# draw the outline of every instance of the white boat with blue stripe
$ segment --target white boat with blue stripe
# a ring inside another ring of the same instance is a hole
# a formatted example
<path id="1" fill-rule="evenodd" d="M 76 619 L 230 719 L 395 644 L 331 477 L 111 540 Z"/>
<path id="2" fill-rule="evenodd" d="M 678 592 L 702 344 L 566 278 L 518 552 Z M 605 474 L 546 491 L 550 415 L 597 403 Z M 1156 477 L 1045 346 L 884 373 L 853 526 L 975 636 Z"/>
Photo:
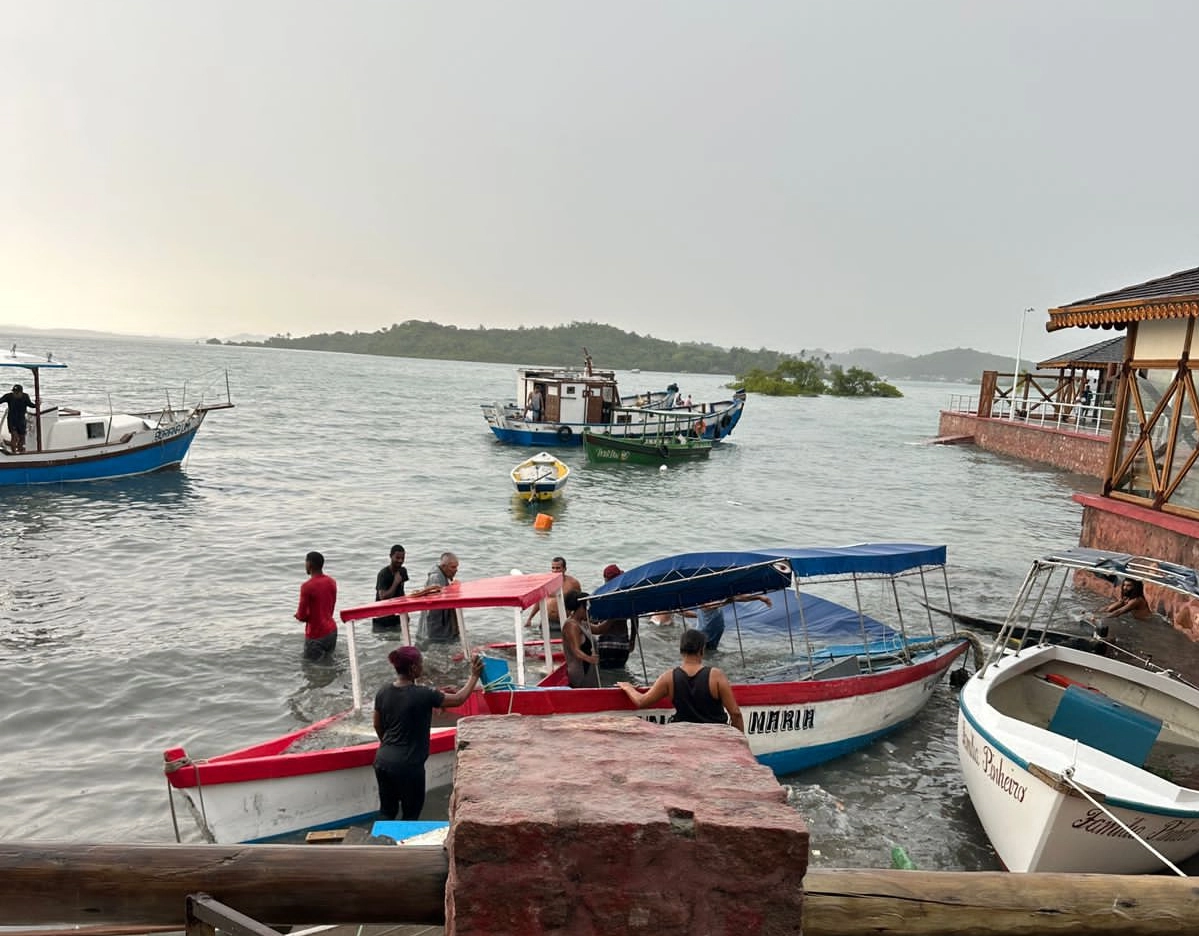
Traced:
<path id="1" fill-rule="evenodd" d="M 959 760 L 972 803 L 1002 864 L 1010 871 L 1131 874 L 1169 870 L 1182 875 L 1177 865 L 1199 853 L 1199 691 L 1176 673 L 1134 658 L 1114 645 L 1103 645 L 1109 656 L 1048 642 L 1043 634 L 1062 618 L 1075 616 L 1073 587 L 1077 576 L 1093 574 L 1107 581 L 1141 581 L 1151 607 L 1168 591 L 1199 602 L 1199 578 L 1193 570 L 1164 561 L 1076 547 L 1036 560 L 986 661 L 962 689 L 958 727 Z M 1166 621 L 1152 618 L 1128 623 L 1131 632 L 1170 627 Z"/>
<path id="2" fill-rule="evenodd" d="M 621 397 L 614 371 L 594 369 L 587 349 L 583 368 L 523 367 L 517 370 L 516 401 L 481 404 L 485 421 L 499 442 L 542 449 L 582 445 L 582 432 L 612 436 L 642 437 L 653 434 L 660 426 L 664 412 L 687 424 L 691 436 L 718 442 L 726 438 L 740 421 L 747 397 L 740 389 L 727 400 L 695 402 L 680 392 L 676 384 Z"/>
<path id="3" fill-rule="evenodd" d="M 143 474 L 180 465 L 208 412 L 232 407 L 226 374 L 223 384 L 191 404 L 167 402 L 162 408 L 143 413 L 92 412 L 51 403 L 44 394 L 43 373 L 64 370 L 68 365 L 51 355 L 37 356 L 18 352 L 15 347 L 0 355 L 0 374 L 18 378 L 0 409 L 0 486 L 50 484 L 102 480 Z M 23 378 L 31 381 L 32 393 L 20 382 Z"/>

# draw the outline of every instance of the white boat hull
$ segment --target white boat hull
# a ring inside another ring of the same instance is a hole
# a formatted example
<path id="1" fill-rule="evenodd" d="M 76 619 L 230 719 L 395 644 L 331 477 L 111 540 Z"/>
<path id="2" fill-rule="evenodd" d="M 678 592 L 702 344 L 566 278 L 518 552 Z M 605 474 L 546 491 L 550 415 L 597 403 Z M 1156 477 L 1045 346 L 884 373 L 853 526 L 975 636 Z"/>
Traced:
<path id="1" fill-rule="evenodd" d="M 317 752 L 270 755 L 241 758 L 235 755 L 200 764 L 188 763 L 168 773 L 173 795 L 181 799 L 204 839 L 217 843 L 256 842 L 270 841 L 312 830 L 338 827 L 378 817 L 379 799 L 373 764 L 377 743 Z M 455 729 L 436 729 L 430 755 L 426 763 L 426 791 L 433 791 L 453 785 Z M 237 774 L 230 780 L 221 776 L 222 770 Z"/>
<path id="2" fill-rule="evenodd" d="M 1071 648 L 1043 645 L 1003 657 L 971 678 L 961 693 L 957 738 L 961 768 L 974 807 L 1003 865 L 1011 871 L 1131 874 L 1160 871 L 1165 865 L 1138 837 L 1176 865 L 1199 852 L 1199 793 L 1050 728 L 1043 712 L 1053 712 L 1052 699 L 1035 698 L 1063 690 L 1043 678 L 1046 673 L 1067 672 L 1101 691 L 1100 697 L 1119 701 L 1114 709 L 1138 711 L 1138 705 L 1162 720 L 1161 738 L 1171 740 L 1180 751 L 1192 743 L 1199 746 L 1199 692 L 1159 674 Z M 1073 784 L 1083 787 L 1101 806 L 1085 798 Z M 1112 815 L 1128 826 L 1137 837 L 1121 828 Z M 1122 730 L 1114 721 L 1110 729 L 1114 736 Z"/>

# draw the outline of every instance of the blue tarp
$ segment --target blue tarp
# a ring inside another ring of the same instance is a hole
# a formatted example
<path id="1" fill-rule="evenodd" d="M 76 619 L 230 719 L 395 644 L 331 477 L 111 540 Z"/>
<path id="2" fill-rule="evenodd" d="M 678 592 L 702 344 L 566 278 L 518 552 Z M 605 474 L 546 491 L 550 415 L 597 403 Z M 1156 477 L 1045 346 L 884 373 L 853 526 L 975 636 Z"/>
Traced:
<path id="1" fill-rule="evenodd" d="M 695 607 L 700 604 L 745 593 L 766 593 L 789 587 L 793 571 L 797 579 L 858 574 L 863 576 L 892 575 L 920 567 L 944 565 L 946 553 L 945 547 L 914 544 L 881 543 L 829 548 L 776 548 L 745 552 L 687 553 L 656 560 L 630 570 L 597 589 L 588 605 L 591 618 L 599 620 Z M 738 605 L 739 618 L 748 605 Z"/>
<path id="2" fill-rule="evenodd" d="M 1191 568 L 1163 560 L 1129 554 L 1079 547 L 1074 547 L 1048 554 L 1038 561 L 1046 565 L 1064 565 L 1075 568 L 1088 570 L 1108 579 L 1128 577 L 1152 584 L 1161 585 L 1192 597 L 1199 597 L 1199 575 Z"/>
<path id="3" fill-rule="evenodd" d="M 758 601 L 739 602 L 726 607 L 725 615 L 727 639 L 734 635 L 738 627 L 743 637 L 750 639 L 763 636 L 775 637 L 788 631 L 788 619 L 799 650 L 803 650 L 801 626 L 806 623 L 808 638 L 816 649 L 850 642 L 854 644 L 871 643 L 896 636 L 897 632 L 879 621 L 835 602 L 807 593 L 798 596 L 791 589 L 767 593 L 773 604 L 769 607 Z"/>

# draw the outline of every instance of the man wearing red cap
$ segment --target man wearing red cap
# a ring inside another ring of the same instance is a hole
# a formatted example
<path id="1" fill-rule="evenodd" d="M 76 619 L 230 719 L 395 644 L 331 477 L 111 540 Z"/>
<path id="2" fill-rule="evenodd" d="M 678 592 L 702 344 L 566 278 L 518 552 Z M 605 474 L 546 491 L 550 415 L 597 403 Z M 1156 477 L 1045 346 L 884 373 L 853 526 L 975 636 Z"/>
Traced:
<path id="1" fill-rule="evenodd" d="M 611 619 L 594 628 L 600 667 L 606 669 L 618 669 L 626 666 L 629 655 L 635 647 L 637 635 L 637 620 L 621 619 Z M 609 582 L 623 574 L 623 570 L 616 564 L 608 564 L 602 572 L 605 582 Z"/>

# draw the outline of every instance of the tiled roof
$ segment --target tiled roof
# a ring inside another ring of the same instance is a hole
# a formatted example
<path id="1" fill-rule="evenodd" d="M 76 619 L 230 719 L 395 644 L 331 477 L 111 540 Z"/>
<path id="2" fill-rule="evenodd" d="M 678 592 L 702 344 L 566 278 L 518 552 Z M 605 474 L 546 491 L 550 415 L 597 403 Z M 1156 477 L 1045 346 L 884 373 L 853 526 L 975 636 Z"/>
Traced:
<path id="1" fill-rule="evenodd" d="M 1125 337 L 1121 336 L 1087 346 L 1077 350 L 1066 352 L 1054 358 L 1036 364 L 1037 369 L 1044 369 L 1074 367 L 1079 368 L 1102 368 L 1111 363 L 1122 363 L 1124 359 Z"/>
<path id="2" fill-rule="evenodd" d="M 1066 309 L 1074 307 L 1104 304 L 1139 299 L 1148 299 L 1199 294 L 1199 267 L 1197 267 L 1138 284 L 1073 302 L 1059 308 Z"/>

